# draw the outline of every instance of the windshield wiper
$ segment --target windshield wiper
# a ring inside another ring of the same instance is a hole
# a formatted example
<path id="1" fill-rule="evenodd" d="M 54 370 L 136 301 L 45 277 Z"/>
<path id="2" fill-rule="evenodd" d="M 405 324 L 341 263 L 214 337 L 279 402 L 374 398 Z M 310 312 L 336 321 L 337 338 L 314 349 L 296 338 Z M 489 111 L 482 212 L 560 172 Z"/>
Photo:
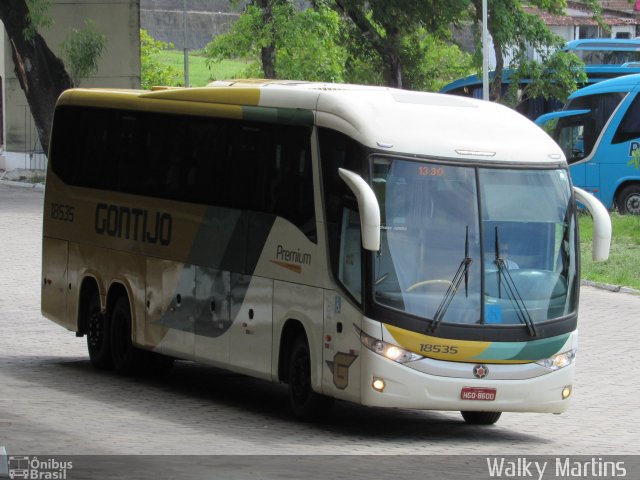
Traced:
<path id="1" fill-rule="evenodd" d="M 528 328 L 530 336 L 537 336 L 535 325 L 517 288 L 504 259 L 500 255 L 500 248 L 498 226 L 495 226 L 495 263 L 498 269 L 497 273 L 498 279 L 498 295 L 501 299 L 501 293 L 502 275 L 504 277 L 507 293 L 520 321 L 525 324 Z"/>
<path id="2" fill-rule="evenodd" d="M 438 327 L 458 290 L 463 278 L 465 281 L 465 293 L 468 298 L 468 282 L 469 268 L 473 261 L 469 254 L 469 227 L 466 225 L 465 250 L 465 256 L 462 260 L 434 316 L 434 318 L 430 328 L 430 333 L 434 333 Z"/>

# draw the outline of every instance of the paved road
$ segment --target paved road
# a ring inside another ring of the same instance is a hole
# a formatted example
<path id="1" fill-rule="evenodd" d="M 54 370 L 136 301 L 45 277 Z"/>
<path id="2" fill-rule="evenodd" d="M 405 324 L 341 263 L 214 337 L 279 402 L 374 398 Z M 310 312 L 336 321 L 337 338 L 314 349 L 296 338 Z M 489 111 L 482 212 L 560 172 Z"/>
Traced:
<path id="1" fill-rule="evenodd" d="M 91 369 L 83 340 L 41 317 L 39 308 L 41 212 L 43 193 L 0 185 L 0 446 L 4 445 L 10 453 L 72 455 L 142 454 L 147 455 L 335 455 L 424 454 L 529 455 L 586 455 L 637 454 L 640 446 L 639 381 L 640 297 L 583 287 L 581 295 L 580 345 L 573 406 L 564 415 L 504 414 L 496 426 L 480 428 L 466 425 L 457 413 L 400 411 L 365 408 L 339 403 L 330 422 L 319 425 L 300 424 L 289 417 L 284 387 L 187 362 L 180 362 L 168 377 L 160 379 L 133 379 Z"/>

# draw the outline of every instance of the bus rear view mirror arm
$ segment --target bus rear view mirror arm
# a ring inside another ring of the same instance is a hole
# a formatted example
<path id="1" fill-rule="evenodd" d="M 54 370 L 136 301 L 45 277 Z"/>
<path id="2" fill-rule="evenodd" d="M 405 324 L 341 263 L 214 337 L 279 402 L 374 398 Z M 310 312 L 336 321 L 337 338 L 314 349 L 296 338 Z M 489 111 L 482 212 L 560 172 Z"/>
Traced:
<path id="1" fill-rule="evenodd" d="M 380 208 L 375 194 L 369 184 L 360 176 L 352 171 L 340 168 L 339 175 L 356 197 L 359 211 L 363 246 L 366 250 L 373 251 L 378 251 L 380 248 Z"/>
<path id="2" fill-rule="evenodd" d="M 609 213 L 601 202 L 593 195 L 577 187 L 573 187 L 576 198 L 579 202 L 586 206 L 593 218 L 593 230 L 592 259 L 595 261 L 603 261 L 608 259 L 612 232 L 611 221 Z"/>

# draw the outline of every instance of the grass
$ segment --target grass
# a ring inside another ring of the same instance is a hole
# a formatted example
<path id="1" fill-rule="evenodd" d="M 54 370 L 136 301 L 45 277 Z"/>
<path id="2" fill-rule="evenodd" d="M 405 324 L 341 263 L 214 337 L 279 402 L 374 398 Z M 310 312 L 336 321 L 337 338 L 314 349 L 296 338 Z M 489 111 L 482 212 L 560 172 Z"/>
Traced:
<path id="1" fill-rule="evenodd" d="M 623 216 L 613 213 L 611 217 L 612 221 L 612 238 L 610 256 L 606 262 L 593 262 L 591 258 L 591 249 L 593 233 L 593 223 L 591 217 L 586 214 L 580 216 L 581 255 L 582 265 L 582 279 L 614 285 L 629 287 L 640 290 L 640 216 L 627 215 Z"/>
<path id="2" fill-rule="evenodd" d="M 189 55 L 189 81 L 192 87 L 204 86 L 211 81 L 224 79 L 235 78 L 242 75 L 242 72 L 247 68 L 247 63 L 241 60 L 225 60 L 213 66 L 213 70 L 209 70 L 206 64 L 206 58 L 201 51 L 192 51 Z M 166 50 L 155 55 L 155 59 L 163 64 L 172 66 L 183 75 L 184 62 L 184 56 L 183 51 L 175 50 Z M 182 81 L 184 76 L 181 76 Z"/>

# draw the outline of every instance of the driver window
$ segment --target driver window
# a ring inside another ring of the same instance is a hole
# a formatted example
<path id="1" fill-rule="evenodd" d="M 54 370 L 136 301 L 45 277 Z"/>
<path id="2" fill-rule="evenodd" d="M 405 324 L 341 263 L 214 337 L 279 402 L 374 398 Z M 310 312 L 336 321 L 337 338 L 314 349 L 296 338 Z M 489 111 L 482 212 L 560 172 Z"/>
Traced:
<path id="1" fill-rule="evenodd" d="M 362 289 L 361 284 L 362 280 L 361 263 L 360 237 L 361 233 L 359 216 L 358 212 L 344 207 L 342 218 L 340 253 L 339 266 L 339 279 L 349 292 L 360 302 Z"/>

